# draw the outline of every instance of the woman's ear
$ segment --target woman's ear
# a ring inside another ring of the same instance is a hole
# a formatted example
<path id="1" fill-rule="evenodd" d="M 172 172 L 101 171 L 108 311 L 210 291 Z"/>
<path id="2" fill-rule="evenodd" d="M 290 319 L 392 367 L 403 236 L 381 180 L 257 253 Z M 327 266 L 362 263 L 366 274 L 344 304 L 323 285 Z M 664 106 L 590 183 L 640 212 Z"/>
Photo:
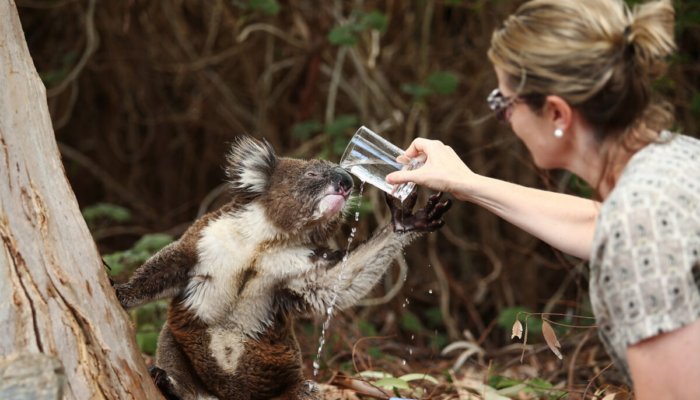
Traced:
<path id="1" fill-rule="evenodd" d="M 573 112 L 572 108 L 563 98 L 554 95 L 546 96 L 545 103 L 545 115 L 550 118 L 554 128 L 566 131 L 570 128 L 573 121 Z"/>

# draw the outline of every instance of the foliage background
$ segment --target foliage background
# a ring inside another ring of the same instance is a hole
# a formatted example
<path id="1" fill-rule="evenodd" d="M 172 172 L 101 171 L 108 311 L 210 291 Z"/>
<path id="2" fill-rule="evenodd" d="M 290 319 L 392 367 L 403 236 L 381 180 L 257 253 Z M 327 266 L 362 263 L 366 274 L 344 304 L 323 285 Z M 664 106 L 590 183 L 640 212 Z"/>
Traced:
<path id="1" fill-rule="evenodd" d="M 306 158 L 319 157 L 336 161 L 356 128 L 365 124 L 403 148 L 418 136 L 439 139 L 452 146 L 475 172 L 531 186 L 591 195 L 575 177 L 559 172 L 537 171 L 525 149 L 507 129 L 491 120 L 484 99 L 497 82 L 485 55 L 493 29 L 522 1 L 491 0 L 334 1 L 286 0 L 121 0 L 16 0 L 29 46 L 44 83 L 65 168 L 101 252 L 118 280 L 165 243 L 181 234 L 196 217 L 227 200 L 222 166 L 229 143 L 240 133 L 266 138 L 281 155 Z M 377 301 L 341 314 L 332 321 L 329 341 L 322 356 L 324 378 L 335 372 L 379 368 L 395 371 L 444 371 L 454 358 L 438 353 L 446 344 L 460 340 L 477 344 L 488 357 L 472 357 L 468 364 L 498 374 L 517 364 L 521 347 L 510 345 L 510 326 L 519 310 L 564 314 L 559 321 L 586 325 L 575 315 L 588 316 L 585 265 L 560 253 L 472 204 L 460 203 L 449 213 L 447 227 L 405 249 L 405 280 L 400 261 L 373 295 Z M 690 0 L 676 0 L 679 53 L 657 89 L 676 106 L 678 129 L 693 135 L 698 133 L 700 102 L 698 55 L 700 48 L 700 4 Z M 560 329 L 564 354 L 587 349 L 590 357 L 570 357 L 560 362 L 537 346 L 529 348 L 526 364 L 550 382 L 568 381 L 570 388 L 585 386 L 608 361 L 589 329 Z M 355 224 L 362 239 L 389 219 L 382 199 L 374 189 L 366 188 L 359 223 L 350 222 L 338 239 L 340 243 Z M 134 313 L 143 350 L 151 354 L 165 305 L 155 304 Z M 306 361 L 310 362 L 316 353 L 320 321 L 306 321 L 299 328 Z M 620 381 L 612 369 L 596 379 L 594 386 Z M 530 318 L 532 333 L 538 332 L 537 318 Z M 536 345 L 544 342 L 533 335 L 530 341 Z"/>

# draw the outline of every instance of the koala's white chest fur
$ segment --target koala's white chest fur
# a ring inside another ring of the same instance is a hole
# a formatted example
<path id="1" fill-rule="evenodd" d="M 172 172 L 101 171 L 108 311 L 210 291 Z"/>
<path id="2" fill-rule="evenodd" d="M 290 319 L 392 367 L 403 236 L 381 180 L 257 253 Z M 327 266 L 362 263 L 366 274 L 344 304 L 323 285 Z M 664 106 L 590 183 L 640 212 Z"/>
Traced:
<path id="1" fill-rule="evenodd" d="M 198 262 L 191 272 L 191 278 L 186 289 L 185 305 L 210 326 L 228 326 L 253 337 L 264 329 L 270 321 L 274 288 L 291 277 L 306 273 L 312 266 L 309 260 L 312 253 L 310 249 L 300 246 L 265 245 L 279 239 L 281 234 L 267 219 L 262 208 L 254 202 L 240 213 L 223 216 L 211 222 L 203 229 L 198 245 Z"/>

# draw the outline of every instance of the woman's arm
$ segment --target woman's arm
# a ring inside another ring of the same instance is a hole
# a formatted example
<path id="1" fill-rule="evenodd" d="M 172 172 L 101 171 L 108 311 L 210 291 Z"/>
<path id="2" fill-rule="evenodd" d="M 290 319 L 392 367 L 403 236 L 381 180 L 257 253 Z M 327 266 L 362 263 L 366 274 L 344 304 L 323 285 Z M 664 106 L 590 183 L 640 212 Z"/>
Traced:
<path id="1" fill-rule="evenodd" d="M 627 348 L 628 363 L 634 384 L 635 394 L 638 400 L 657 399 L 697 399 L 700 394 L 700 343 L 700 319 L 678 330 L 656 336 Z"/>
<path id="2" fill-rule="evenodd" d="M 411 181 L 438 191 L 448 192 L 458 200 L 469 201 L 483 207 L 504 219 L 562 251 L 583 259 L 588 259 L 591 249 L 596 220 L 600 206 L 598 202 L 569 195 L 526 187 L 476 174 L 469 169 L 451 148 L 439 141 L 423 139 L 416 139 L 406 151 L 406 157 L 425 157 L 425 164 L 416 170 L 395 172 L 387 177 L 388 182 L 394 184 Z"/>

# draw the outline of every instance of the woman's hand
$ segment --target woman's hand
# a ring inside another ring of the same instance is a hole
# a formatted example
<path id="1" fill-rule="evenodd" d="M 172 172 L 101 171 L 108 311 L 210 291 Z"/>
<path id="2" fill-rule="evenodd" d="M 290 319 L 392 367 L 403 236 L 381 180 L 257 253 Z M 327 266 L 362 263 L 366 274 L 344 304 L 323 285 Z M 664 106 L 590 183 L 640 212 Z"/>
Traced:
<path id="1" fill-rule="evenodd" d="M 405 157 L 409 158 L 424 159 L 424 165 L 419 168 L 408 171 L 400 171 L 389 174 L 386 179 L 389 184 L 399 184 L 407 182 L 414 182 L 419 185 L 424 186 L 436 191 L 449 193 L 459 200 L 467 200 L 470 181 L 478 176 L 471 171 L 458 156 L 452 148 L 437 140 L 419 138 L 414 140 L 405 153 Z"/>

